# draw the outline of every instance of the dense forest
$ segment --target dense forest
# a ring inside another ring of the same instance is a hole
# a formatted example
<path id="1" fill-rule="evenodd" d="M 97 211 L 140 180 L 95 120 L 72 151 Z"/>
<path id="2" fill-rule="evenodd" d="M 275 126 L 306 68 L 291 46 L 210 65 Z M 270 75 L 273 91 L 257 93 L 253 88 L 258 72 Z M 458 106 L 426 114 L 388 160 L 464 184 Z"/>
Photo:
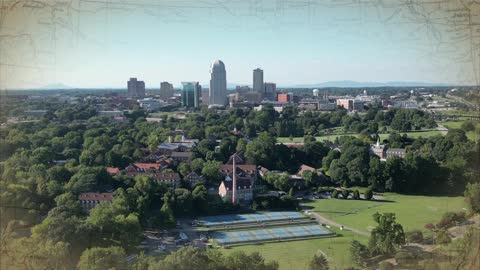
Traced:
<path id="1" fill-rule="evenodd" d="M 167 228 L 175 226 L 175 219 L 180 216 L 222 213 L 235 210 L 218 196 L 208 194 L 207 186 L 218 186 L 221 179 L 218 170 L 219 165 L 226 162 L 233 152 L 243 153 L 248 163 L 264 167 L 271 171 L 264 177 L 262 184 L 270 189 L 290 192 L 274 205 L 283 206 L 296 205 L 290 191 L 295 187 L 287 178 L 303 164 L 313 167 L 327 176 L 328 181 L 317 181 L 315 174 L 305 173 L 306 188 L 314 192 L 323 186 L 369 186 L 378 192 L 389 191 L 413 194 L 461 194 L 466 184 L 479 180 L 479 143 L 468 140 L 463 129 L 449 130 L 448 135 L 414 139 L 401 134 L 405 131 L 433 128 L 436 124 L 427 113 L 416 110 L 396 110 L 383 111 L 373 105 L 363 114 L 350 114 L 341 109 L 331 113 L 299 112 L 294 106 L 286 107 L 280 114 L 268 105 L 258 111 L 247 109 L 236 109 L 221 114 L 205 109 L 190 114 L 183 120 L 164 114 L 160 122 L 146 122 L 147 113 L 137 108 L 126 115 L 128 121 L 120 123 L 114 122 L 108 117 L 97 116 L 95 104 L 81 103 L 73 106 L 57 102 L 38 102 L 26 101 L 23 108 L 46 109 L 48 113 L 39 120 L 7 125 L 0 129 L 0 175 L 1 225 L 2 235 L 16 240 L 4 242 L 8 250 L 35 249 L 44 256 L 69 256 L 79 259 L 86 248 L 118 246 L 127 252 L 133 252 L 142 237 L 142 228 L 154 226 Z M 179 173 L 183 177 L 193 170 L 205 176 L 206 183 L 190 187 L 186 184 L 173 188 L 155 182 L 147 176 L 129 177 L 123 174 L 112 176 L 106 172 L 106 167 L 124 168 L 130 164 L 141 160 L 179 130 L 183 131 L 186 137 L 199 139 L 198 145 L 193 149 L 193 161 L 173 164 L 166 170 Z M 394 147 L 407 149 L 407 157 L 388 159 L 385 163 L 370 153 L 370 145 L 376 142 L 380 129 L 391 133 L 382 143 Z M 78 201 L 79 193 L 94 191 L 101 192 L 115 189 L 113 204 L 100 204 L 87 215 L 83 212 Z M 338 131 L 360 135 L 342 137 L 333 142 L 316 140 L 315 136 L 332 133 Z M 302 147 L 291 147 L 277 142 L 277 137 L 305 137 Z M 65 160 L 65 164 L 55 164 L 56 160 Z"/>

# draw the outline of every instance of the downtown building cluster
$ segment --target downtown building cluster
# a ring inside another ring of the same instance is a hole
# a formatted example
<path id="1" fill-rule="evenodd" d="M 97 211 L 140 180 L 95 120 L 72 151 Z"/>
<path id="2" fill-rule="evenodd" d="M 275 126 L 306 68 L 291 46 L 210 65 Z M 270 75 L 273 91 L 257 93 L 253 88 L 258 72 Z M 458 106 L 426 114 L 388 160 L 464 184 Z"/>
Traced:
<path id="1" fill-rule="evenodd" d="M 155 98 L 149 97 L 145 98 L 145 82 L 132 77 L 127 83 L 127 93 L 128 97 L 137 99 L 139 106 L 149 111 L 154 111 L 162 107 L 172 104 L 179 104 L 184 108 L 188 110 L 206 106 L 210 108 L 223 108 L 227 107 L 234 108 L 248 107 L 257 109 L 261 109 L 264 105 L 269 105 L 273 106 L 275 110 L 281 112 L 285 106 L 295 104 L 302 110 L 334 111 L 338 108 L 342 108 L 348 111 L 353 112 L 363 111 L 366 104 L 374 102 L 381 102 L 384 107 L 392 107 L 392 102 L 389 100 L 381 100 L 379 96 L 368 95 L 365 90 L 363 95 L 354 96 L 331 96 L 325 91 L 321 94 L 319 89 L 313 89 L 312 95 L 303 96 L 287 91 L 278 91 L 276 83 L 264 81 L 264 71 L 259 68 L 253 69 L 252 76 L 252 88 L 248 85 L 238 85 L 233 89 L 227 89 L 227 74 L 226 67 L 223 61 L 219 60 L 214 60 L 210 67 L 210 80 L 208 89 L 203 89 L 199 81 L 183 81 L 180 91 L 177 91 L 171 83 L 165 81 L 160 83 L 160 94 Z M 399 102 L 394 103 L 396 107 L 415 107 L 410 100 L 403 103 Z"/>

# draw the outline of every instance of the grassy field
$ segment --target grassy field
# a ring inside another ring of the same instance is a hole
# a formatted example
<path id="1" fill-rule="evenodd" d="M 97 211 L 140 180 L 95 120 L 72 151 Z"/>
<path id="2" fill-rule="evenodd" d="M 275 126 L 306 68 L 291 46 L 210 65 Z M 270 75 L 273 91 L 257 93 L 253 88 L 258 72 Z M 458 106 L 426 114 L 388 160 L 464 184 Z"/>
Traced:
<path id="1" fill-rule="evenodd" d="M 441 135 L 441 133 L 437 130 L 422 130 L 422 131 L 400 132 L 398 133 L 402 135 L 406 133 L 408 137 L 415 138 L 422 137 L 427 138 L 432 136 Z M 315 137 L 317 141 L 330 141 L 334 142 L 337 137 L 348 136 L 354 136 L 358 138 L 359 134 L 348 133 L 344 133 L 342 134 L 336 134 L 320 136 Z M 293 137 L 292 139 L 289 137 L 277 137 L 277 142 L 281 143 L 298 142 L 303 142 L 303 137 Z M 389 134 L 387 133 L 379 133 L 381 140 L 388 138 Z"/>
<path id="2" fill-rule="evenodd" d="M 392 202 L 358 201 L 354 200 L 328 199 L 318 200 L 307 203 L 315 211 L 341 224 L 355 228 L 364 231 L 368 231 L 376 225 L 371 216 L 376 212 L 384 213 L 387 212 L 392 212 L 396 214 L 398 220 L 403 226 L 406 231 L 414 229 L 423 229 L 425 224 L 438 222 L 442 215 L 448 211 L 458 211 L 463 209 L 465 205 L 463 197 L 437 197 L 417 196 L 403 195 L 391 193 L 386 193 L 384 199 L 394 201 Z"/>
<path id="3" fill-rule="evenodd" d="M 269 243 L 257 245 L 253 245 L 239 246 L 222 250 L 226 254 L 230 253 L 236 250 L 242 250 L 246 252 L 251 252 L 258 251 L 268 260 L 275 260 L 279 262 L 280 270 L 300 270 L 307 269 L 307 264 L 315 253 L 320 252 L 326 255 L 332 269 L 344 269 L 348 267 L 353 266 L 350 258 L 350 254 L 349 250 L 351 241 L 354 239 L 364 243 L 368 241 L 367 237 L 357 235 L 346 231 L 335 231 L 340 235 L 337 237 L 295 241 L 275 243 Z"/>
<path id="4" fill-rule="evenodd" d="M 384 194 L 386 200 L 391 200 L 392 202 L 358 201 L 357 200 L 323 199 L 305 203 L 313 208 L 313 210 L 341 224 L 365 231 L 369 230 L 376 225 L 371 216 L 376 212 L 396 212 L 397 219 L 403 226 L 406 232 L 413 229 L 423 229 L 425 224 L 438 222 L 441 217 L 445 212 L 462 210 L 465 206 L 463 197 L 435 197 L 403 195 L 391 193 Z M 349 249 L 351 241 L 355 239 L 366 244 L 369 238 L 346 231 L 335 230 L 340 236 L 333 238 L 316 239 L 255 245 L 239 246 L 222 250 L 226 255 L 236 250 L 242 250 L 248 252 L 258 251 L 268 260 L 278 260 L 281 270 L 288 270 L 305 269 L 309 261 L 315 253 L 320 252 L 326 254 L 332 269 L 342 269 L 352 266 Z"/>
<path id="5" fill-rule="evenodd" d="M 460 120 L 456 121 L 445 121 L 439 122 L 448 129 L 460 129 L 462 124 L 463 124 L 464 120 Z M 470 132 L 466 132 L 466 136 L 471 140 L 478 140 L 480 139 L 479 135 L 474 132 L 476 131 L 468 131 Z M 477 123 L 477 129 L 479 125 L 480 127 L 480 123 Z"/>

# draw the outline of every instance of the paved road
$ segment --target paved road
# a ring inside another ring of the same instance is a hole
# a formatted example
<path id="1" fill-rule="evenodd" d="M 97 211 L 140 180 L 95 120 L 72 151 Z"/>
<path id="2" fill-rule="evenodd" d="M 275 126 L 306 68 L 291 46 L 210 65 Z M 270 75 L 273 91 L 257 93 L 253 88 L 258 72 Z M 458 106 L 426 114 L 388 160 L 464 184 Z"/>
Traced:
<path id="1" fill-rule="evenodd" d="M 369 233 L 345 226 L 329 219 L 323 216 L 316 212 L 310 211 L 317 221 L 322 224 L 326 224 L 337 227 L 339 228 L 343 226 L 344 230 L 352 231 L 352 232 L 365 236 L 370 236 L 370 234 Z"/>

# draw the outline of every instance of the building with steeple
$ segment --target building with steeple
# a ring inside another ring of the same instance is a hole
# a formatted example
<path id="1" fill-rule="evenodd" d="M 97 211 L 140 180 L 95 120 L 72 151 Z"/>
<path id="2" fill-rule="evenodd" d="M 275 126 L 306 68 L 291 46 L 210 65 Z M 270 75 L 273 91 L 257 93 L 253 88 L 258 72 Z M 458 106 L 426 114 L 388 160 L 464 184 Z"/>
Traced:
<path id="1" fill-rule="evenodd" d="M 244 164 L 243 158 L 238 154 L 236 153 L 231 156 L 229 162 L 226 164 L 221 165 L 219 171 L 224 179 L 222 181 L 219 187 L 218 194 L 226 201 L 230 201 L 234 204 L 246 204 L 253 200 L 254 186 L 256 182 L 258 173 L 256 165 L 250 165 Z"/>
<path id="2" fill-rule="evenodd" d="M 370 152 L 374 155 L 378 156 L 381 160 L 384 160 L 386 157 L 386 151 L 387 149 L 385 145 L 380 144 L 380 139 L 378 136 L 376 144 L 372 144 L 370 147 Z"/>

